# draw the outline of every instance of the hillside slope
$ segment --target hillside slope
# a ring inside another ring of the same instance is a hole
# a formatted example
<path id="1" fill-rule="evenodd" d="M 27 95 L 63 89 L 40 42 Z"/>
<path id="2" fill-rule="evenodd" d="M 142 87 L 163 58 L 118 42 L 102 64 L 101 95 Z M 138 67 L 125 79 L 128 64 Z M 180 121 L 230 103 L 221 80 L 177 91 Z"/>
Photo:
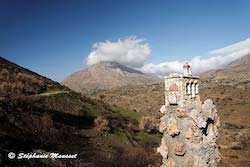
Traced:
<path id="1" fill-rule="evenodd" d="M 34 72 L 33 72 L 6 60 L 4 58 L 0 57 L 0 92 L 2 97 L 10 96 L 31 95 L 46 92 L 52 90 L 70 90 L 67 88 L 62 86 L 58 83 L 51 80 L 45 77 L 43 77 Z"/>
<path id="2" fill-rule="evenodd" d="M 106 103 L 119 106 L 123 108 L 126 108 L 133 111 L 147 115 L 155 115 L 159 114 L 158 110 L 164 103 L 164 83 L 162 82 L 156 82 L 158 83 L 136 86 L 137 85 L 131 86 L 125 86 L 121 88 L 117 88 L 109 90 L 101 90 L 97 92 L 94 96 L 98 99 L 103 101 Z"/>
<path id="3" fill-rule="evenodd" d="M 146 148 L 142 146 L 147 142 L 144 133 L 138 130 L 138 119 L 140 115 L 133 112 L 130 112 L 114 106 L 110 106 L 96 100 L 93 100 L 70 90 L 66 87 L 47 78 L 21 67 L 2 58 L 1 57 L 0 72 L 1 76 L 0 89 L 0 118 L 1 122 L 0 127 L 0 166 L 49 166 L 53 167 L 80 166 L 125 166 L 134 164 L 134 166 L 144 166 L 158 161 L 158 155 L 154 153 L 152 147 Z M 57 152 L 61 154 L 78 154 L 77 159 L 57 160 L 56 161 L 49 159 L 11 160 L 7 158 L 7 154 L 11 151 L 17 153 L 21 152 L 30 153 L 28 152 L 45 154 L 53 152 Z M 151 139 L 150 142 L 155 145 L 158 144 L 160 138 L 156 135 L 149 135 L 147 139 Z"/>
<path id="4" fill-rule="evenodd" d="M 249 65 L 250 63 L 250 54 L 249 54 L 247 55 L 246 55 L 242 57 L 241 58 L 236 60 L 232 62 L 228 65 L 228 68 L 235 68 L 236 67 L 244 69 L 245 65 Z"/>
<path id="5" fill-rule="evenodd" d="M 131 68 L 127 67 L 124 66 L 118 63 L 112 62 L 100 62 L 96 64 L 95 64 L 84 70 L 79 71 L 69 76 L 62 81 L 62 84 L 77 92 L 91 92 L 97 90 L 109 89 L 114 88 L 130 85 L 140 85 L 150 83 L 157 81 L 157 79 L 146 75 L 141 72 Z"/>

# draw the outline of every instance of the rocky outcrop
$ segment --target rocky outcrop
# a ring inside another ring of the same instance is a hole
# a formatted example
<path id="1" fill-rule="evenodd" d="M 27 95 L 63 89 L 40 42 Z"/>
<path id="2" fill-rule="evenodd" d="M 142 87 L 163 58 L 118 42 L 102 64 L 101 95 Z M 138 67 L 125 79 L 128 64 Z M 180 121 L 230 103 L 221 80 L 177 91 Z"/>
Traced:
<path id="1" fill-rule="evenodd" d="M 141 118 L 139 122 L 139 126 L 140 130 L 144 131 L 148 133 L 158 132 L 156 131 L 158 131 L 159 123 L 159 117 L 157 116 L 145 116 Z"/>
<path id="2" fill-rule="evenodd" d="M 101 116 L 99 117 L 94 120 L 95 128 L 97 131 L 102 132 L 109 132 L 110 130 L 110 124 L 109 120 L 108 120 L 105 118 Z"/>

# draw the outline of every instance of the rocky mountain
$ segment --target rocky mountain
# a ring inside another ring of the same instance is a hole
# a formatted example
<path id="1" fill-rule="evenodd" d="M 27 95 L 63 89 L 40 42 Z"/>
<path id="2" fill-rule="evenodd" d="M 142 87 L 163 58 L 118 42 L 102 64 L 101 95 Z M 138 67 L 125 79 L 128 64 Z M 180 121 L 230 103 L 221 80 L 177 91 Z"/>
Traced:
<path id="1" fill-rule="evenodd" d="M 222 69 L 208 71 L 204 73 L 200 74 L 203 84 L 203 86 L 210 85 L 208 86 L 224 85 L 235 86 L 241 88 L 245 88 L 250 89 L 250 54 L 249 54 L 245 56 L 244 56 L 237 60 L 229 64 L 226 68 Z"/>
<path id="2" fill-rule="evenodd" d="M 235 67 L 242 69 L 243 69 L 247 66 L 249 66 L 250 62 L 250 54 L 249 54 L 247 55 L 246 55 L 242 57 L 241 58 L 236 60 L 236 61 L 231 62 L 227 67 L 230 68 L 237 68 Z"/>
<path id="3" fill-rule="evenodd" d="M 129 85 L 140 85 L 145 84 L 152 83 L 158 80 L 157 78 L 153 78 L 152 76 L 148 76 L 137 70 L 127 67 L 115 62 L 100 62 L 96 64 L 95 64 L 84 70 L 79 71 L 72 74 L 62 81 L 62 84 L 77 92 L 92 92 L 96 90 L 101 90 L 114 88 L 121 87 Z"/>
<path id="4" fill-rule="evenodd" d="M 100 101 L 88 98 L 65 87 L 56 82 L 6 60 L 0 57 L 0 118 L 1 122 L 0 127 L 0 166 L 25 166 L 29 167 L 34 166 L 64 167 L 69 166 L 88 166 L 93 167 L 98 166 L 147 166 L 158 162 L 158 156 L 153 149 L 158 144 L 160 139 L 157 134 L 147 134 L 139 130 L 138 124 L 138 120 L 141 116 L 140 114 L 120 108 L 116 106 L 110 106 Z M 48 154 L 52 153 L 69 154 L 77 154 L 77 159 L 55 159 L 29 159 L 19 160 L 15 158 L 11 160 L 7 156 L 9 152 L 19 153 L 21 152 L 25 153 Z"/>

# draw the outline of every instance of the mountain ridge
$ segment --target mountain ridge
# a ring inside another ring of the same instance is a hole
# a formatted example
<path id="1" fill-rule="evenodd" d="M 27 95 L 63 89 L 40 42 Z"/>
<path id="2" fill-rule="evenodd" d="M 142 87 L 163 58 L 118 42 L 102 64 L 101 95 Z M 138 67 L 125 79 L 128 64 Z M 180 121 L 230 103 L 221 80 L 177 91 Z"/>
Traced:
<path id="1" fill-rule="evenodd" d="M 227 65 L 227 68 L 231 68 L 235 67 L 242 66 L 249 64 L 250 64 L 250 54 L 248 54 L 232 62 Z"/>
<path id="2" fill-rule="evenodd" d="M 248 54 L 234 61 L 229 64 L 223 69 L 217 69 L 208 71 L 201 74 L 200 75 L 201 80 L 203 84 L 201 85 L 205 86 L 208 85 L 212 86 L 219 85 L 225 85 L 234 86 L 245 89 L 250 89 L 250 54 Z"/>
<path id="3" fill-rule="evenodd" d="M 132 68 L 124 66 L 116 62 L 100 62 L 91 66 L 86 69 L 78 71 L 70 75 L 64 79 L 61 83 L 69 88 L 78 92 L 89 92 L 97 90 L 108 89 L 120 87 L 130 85 L 141 85 L 155 82 L 159 79 L 149 76 L 143 73 L 142 72 Z"/>

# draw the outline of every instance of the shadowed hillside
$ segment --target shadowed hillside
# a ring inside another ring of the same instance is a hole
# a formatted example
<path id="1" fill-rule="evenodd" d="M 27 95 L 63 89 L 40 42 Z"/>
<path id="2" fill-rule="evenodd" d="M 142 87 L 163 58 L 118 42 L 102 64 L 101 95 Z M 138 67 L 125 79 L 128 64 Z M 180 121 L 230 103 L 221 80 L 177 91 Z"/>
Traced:
<path id="1" fill-rule="evenodd" d="M 0 118 L 1 122 L 0 129 L 0 165 L 15 166 L 58 166 L 62 167 L 71 166 L 131 166 L 146 166 L 149 164 L 156 164 L 160 158 L 153 149 L 158 144 L 160 137 L 158 134 L 149 134 L 139 131 L 138 126 L 138 119 L 142 116 L 115 106 L 110 106 L 99 101 L 90 99 L 63 86 L 53 81 L 21 67 L 2 58 L 0 58 Z M 40 153 L 57 152 L 64 154 L 78 154 L 77 159 L 67 160 L 36 159 L 24 160 L 8 160 L 7 155 L 9 151 L 27 153 L 32 152 Z"/>

